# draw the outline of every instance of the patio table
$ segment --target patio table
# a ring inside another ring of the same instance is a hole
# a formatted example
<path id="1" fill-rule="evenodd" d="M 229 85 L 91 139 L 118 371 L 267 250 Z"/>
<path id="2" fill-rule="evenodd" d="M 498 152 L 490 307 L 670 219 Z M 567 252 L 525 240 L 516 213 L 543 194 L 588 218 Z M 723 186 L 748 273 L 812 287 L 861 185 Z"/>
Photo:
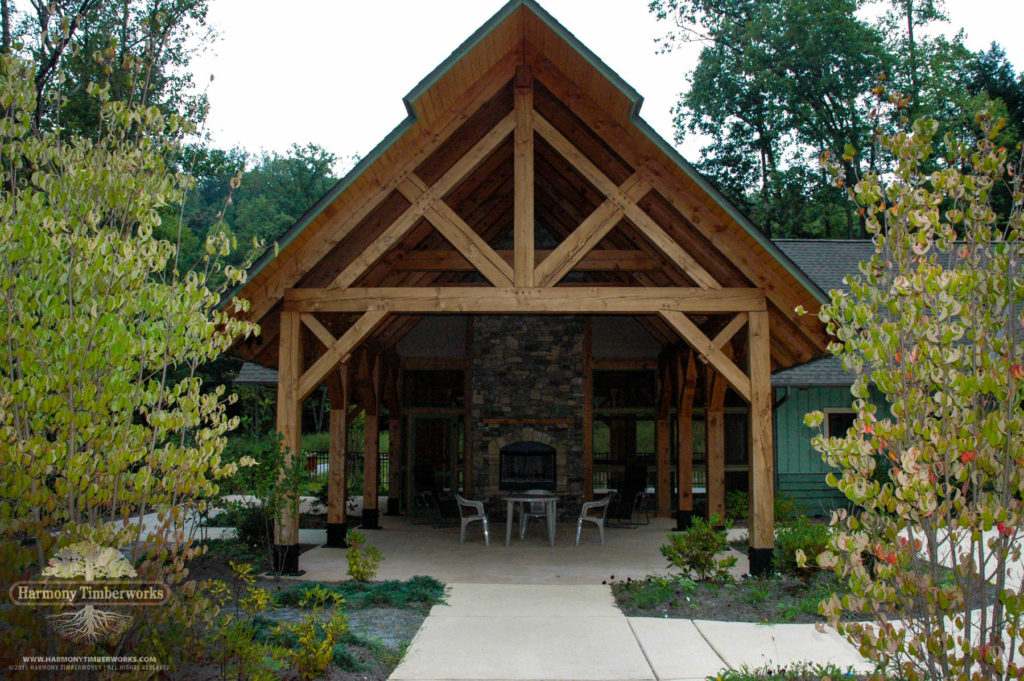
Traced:
<path id="1" fill-rule="evenodd" d="M 512 494 L 506 497 L 507 509 L 506 546 L 510 546 L 515 504 L 541 503 L 545 505 L 548 534 L 550 545 L 554 546 L 557 495 L 552 494 Z"/>

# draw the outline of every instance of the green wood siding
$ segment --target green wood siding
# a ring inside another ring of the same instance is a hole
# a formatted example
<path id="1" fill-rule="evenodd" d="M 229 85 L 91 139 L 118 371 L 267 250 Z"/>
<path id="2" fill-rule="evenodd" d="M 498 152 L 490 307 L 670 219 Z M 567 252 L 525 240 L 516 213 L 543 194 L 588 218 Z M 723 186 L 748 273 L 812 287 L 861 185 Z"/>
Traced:
<path id="1" fill-rule="evenodd" d="M 853 400 L 848 387 L 833 387 L 829 388 L 790 388 L 785 400 L 775 409 L 776 455 L 776 468 L 779 492 L 794 497 L 801 511 L 808 515 L 826 515 L 834 509 L 848 505 L 846 498 L 837 490 L 828 486 L 824 479 L 830 469 L 811 445 L 811 439 L 815 432 L 804 424 L 804 416 L 811 411 L 829 409 L 849 409 Z M 776 389 L 776 401 L 787 395 L 784 389 Z"/>

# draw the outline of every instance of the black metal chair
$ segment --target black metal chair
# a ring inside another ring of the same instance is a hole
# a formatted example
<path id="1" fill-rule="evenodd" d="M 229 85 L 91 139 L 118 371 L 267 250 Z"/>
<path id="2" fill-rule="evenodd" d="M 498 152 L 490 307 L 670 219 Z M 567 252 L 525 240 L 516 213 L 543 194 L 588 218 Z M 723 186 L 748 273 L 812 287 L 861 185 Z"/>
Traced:
<path id="1" fill-rule="evenodd" d="M 648 523 L 649 521 L 646 511 L 646 495 L 647 469 L 646 465 L 636 463 L 626 464 L 622 477 L 621 483 L 618 487 L 618 493 L 612 501 L 608 511 L 607 527 L 623 527 L 632 529 L 641 524 L 640 518 L 645 516 Z"/>

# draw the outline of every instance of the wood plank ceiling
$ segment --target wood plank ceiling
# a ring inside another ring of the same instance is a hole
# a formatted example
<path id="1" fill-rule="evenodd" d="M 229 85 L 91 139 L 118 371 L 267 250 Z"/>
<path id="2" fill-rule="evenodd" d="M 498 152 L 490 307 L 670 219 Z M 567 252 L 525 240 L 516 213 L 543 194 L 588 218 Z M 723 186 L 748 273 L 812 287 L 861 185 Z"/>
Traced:
<path id="1" fill-rule="evenodd" d="M 252 301 L 250 317 L 261 322 L 262 336 L 236 347 L 236 353 L 266 366 L 277 365 L 279 313 L 294 288 L 327 290 L 445 288 L 577 287 L 735 289 L 763 291 L 769 314 L 772 369 L 787 367 L 824 353 L 827 337 L 814 315 L 797 318 L 792 309 L 799 304 L 813 312 L 820 304 L 814 292 L 724 206 L 634 124 L 627 95 L 529 3 L 511 3 L 474 42 L 416 95 L 411 107 L 416 116 L 382 152 L 360 166 L 296 230 L 277 256 L 261 264 L 239 295 Z M 319 308 L 304 329 L 307 366 L 335 361 L 328 341 L 373 322 L 364 343 L 387 352 L 417 323 L 416 313 L 394 313 L 368 320 L 360 311 Z M 726 329 L 730 338 L 747 318 L 729 314 L 661 313 L 649 307 L 636 317 L 664 345 L 676 343 L 684 329 L 707 341 Z M 523 167 L 532 172 L 532 184 L 522 185 Z M 533 225 L 522 207 L 530 204 L 532 191 Z M 533 250 L 533 267 L 518 262 Z M 720 352 L 711 340 L 703 352 Z"/>

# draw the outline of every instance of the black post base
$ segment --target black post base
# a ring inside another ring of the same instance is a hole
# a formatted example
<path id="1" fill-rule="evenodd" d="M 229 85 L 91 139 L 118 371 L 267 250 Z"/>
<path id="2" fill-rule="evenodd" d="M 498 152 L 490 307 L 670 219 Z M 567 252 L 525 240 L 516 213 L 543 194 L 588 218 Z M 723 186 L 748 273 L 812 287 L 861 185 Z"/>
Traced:
<path id="1" fill-rule="evenodd" d="M 279 545 L 275 544 L 273 554 L 273 568 L 275 572 L 287 576 L 297 576 L 305 573 L 299 569 L 299 548 L 298 544 L 286 545 Z"/>
<path id="2" fill-rule="evenodd" d="M 676 510 L 676 531 L 684 531 L 690 529 L 693 523 L 693 514 L 692 510 Z"/>
<path id="3" fill-rule="evenodd" d="M 387 501 L 387 505 L 386 516 L 396 516 L 400 515 L 400 500 L 397 498 L 389 497 Z"/>
<path id="4" fill-rule="evenodd" d="M 326 527 L 327 535 L 326 547 L 337 548 L 348 548 L 347 537 L 347 523 L 343 522 L 341 523 L 327 523 Z"/>
<path id="5" fill-rule="evenodd" d="M 750 566 L 750 575 L 757 577 L 762 577 L 771 575 L 772 571 L 773 555 L 773 549 L 769 548 L 750 548 L 748 554 Z"/>
<path id="6" fill-rule="evenodd" d="M 380 529 L 379 518 L 379 513 L 378 509 L 368 509 L 364 508 L 362 512 L 362 524 L 361 522 L 362 529 Z"/>

